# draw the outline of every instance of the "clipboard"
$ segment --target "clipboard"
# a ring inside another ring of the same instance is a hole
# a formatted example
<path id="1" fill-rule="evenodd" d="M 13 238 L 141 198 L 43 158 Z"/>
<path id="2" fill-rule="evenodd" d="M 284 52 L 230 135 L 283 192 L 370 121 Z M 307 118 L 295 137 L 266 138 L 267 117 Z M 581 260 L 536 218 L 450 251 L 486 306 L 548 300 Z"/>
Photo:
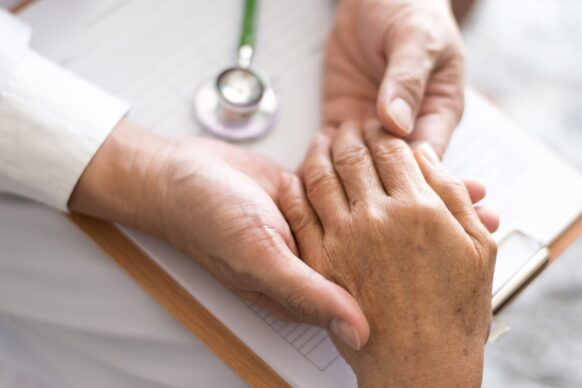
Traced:
<path id="1" fill-rule="evenodd" d="M 77 214 L 71 214 L 67 217 L 75 224 L 96 244 L 102 249 L 168 311 L 192 333 L 200 339 L 247 382 L 252 386 L 275 381 L 273 374 L 277 377 L 281 386 L 289 385 L 261 359 L 171 277 L 146 253 L 112 223 Z M 493 295 L 493 312 L 496 316 L 509 306 L 524 289 L 551 264 L 555 262 L 568 247 L 582 235 L 582 216 L 565 231 L 562 235 L 549 246 L 539 245 L 538 249 L 523 265 L 518 272 Z M 537 242 L 536 238 L 522 229 L 513 228 L 500 238 L 499 245 L 503 244 L 507 239 L 516 234 L 521 234 L 532 240 Z M 161 288 L 159 279 L 163 280 Z M 262 376 L 268 377 L 263 381 Z M 252 360 L 250 364 L 245 361 Z"/>
<path id="2" fill-rule="evenodd" d="M 77 214 L 70 214 L 66 216 L 124 270 L 148 293 L 188 330 L 200 340 L 244 380 L 251 386 L 274 386 L 289 387 L 289 383 L 282 377 L 188 292 L 150 256 L 113 223 Z M 559 257 L 582 233 L 582 217 L 580 217 L 555 240 L 548 246 L 540 245 L 537 251 L 527 260 L 516 274 L 500 288 L 493 297 L 493 309 L 495 314 L 502 312 L 539 274 Z M 529 240 L 537 240 L 526 231 L 517 228 L 509 231 L 499 240 L 500 244 L 515 234 L 525 235 Z M 36 0 L 24 0 L 11 10 L 17 13 Z"/>
<path id="3" fill-rule="evenodd" d="M 71 214 L 66 216 L 136 281 L 147 292 L 194 335 L 198 338 L 244 380 L 251 386 L 266 386 L 289 387 L 288 383 L 204 307 L 146 253 L 112 223 L 77 214 Z M 578 238 L 582 235 L 582 216 L 565 231 L 562 235 L 549 246 L 540 245 L 538 249 L 523 265 L 520 270 L 493 295 L 493 311 L 495 315 L 501 313 L 540 274 L 551 264 Z M 500 239 L 499 244 L 503 244 L 505 240 L 516 234 L 524 235 L 535 242 L 536 238 L 516 227 Z"/>
<path id="4" fill-rule="evenodd" d="M 492 312 L 494 316 L 499 315 L 519 294 L 522 291 L 549 265 L 550 255 L 549 247 L 545 246 L 540 240 L 521 228 L 515 227 L 508 231 L 498 239 L 497 243 L 500 248 L 504 243 L 515 235 L 520 235 L 536 243 L 537 248 L 531 257 L 526 260 L 513 276 L 506 281 L 492 296 Z"/>

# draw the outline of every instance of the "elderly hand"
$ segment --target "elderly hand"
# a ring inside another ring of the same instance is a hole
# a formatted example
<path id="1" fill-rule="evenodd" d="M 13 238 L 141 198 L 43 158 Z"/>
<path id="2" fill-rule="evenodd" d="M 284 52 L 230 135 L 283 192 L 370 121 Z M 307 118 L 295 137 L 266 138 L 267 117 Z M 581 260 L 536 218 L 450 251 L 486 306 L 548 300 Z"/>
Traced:
<path id="1" fill-rule="evenodd" d="M 357 349 L 367 340 L 368 328 L 365 318 L 356 301 L 342 288 L 318 274 L 297 257 L 292 235 L 286 222 L 272 198 L 279 190 L 279 180 L 282 169 L 271 161 L 240 148 L 207 139 L 186 138 L 179 141 L 172 141 L 123 122 L 105 142 L 83 175 L 72 197 L 69 205 L 72 210 L 127 224 L 165 239 L 192 257 L 221 282 L 239 295 L 282 316 L 332 329 L 348 345 Z"/>
<path id="2" fill-rule="evenodd" d="M 327 137 L 320 135 L 312 142 L 304 164 L 305 195 L 299 180 L 289 174 L 285 180 L 279 203 L 294 233 L 302 257 L 306 263 L 350 292 L 360 304 L 370 324 L 370 340 L 358 353 L 337 342 L 338 348 L 357 374 L 360 386 L 383 387 L 478 387 L 481 381 L 483 353 L 491 318 L 492 279 L 496 252 L 495 244 L 473 208 L 468 192 L 462 183 L 447 173 L 430 147 L 423 144 L 414 154 L 405 142 L 387 134 L 378 126 L 371 126 L 362 133 L 349 124 L 341 128 L 331 144 Z"/>
<path id="3" fill-rule="evenodd" d="M 441 157 L 448 144 L 451 134 L 461 117 L 464 103 L 463 52 L 461 37 L 448 0 L 342 0 L 337 11 L 336 23 L 327 44 L 324 78 L 324 121 L 327 126 L 336 127 L 345 121 L 354 120 L 362 123 L 371 118 L 378 118 L 389 133 L 406 139 L 413 145 L 428 141 Z"/>

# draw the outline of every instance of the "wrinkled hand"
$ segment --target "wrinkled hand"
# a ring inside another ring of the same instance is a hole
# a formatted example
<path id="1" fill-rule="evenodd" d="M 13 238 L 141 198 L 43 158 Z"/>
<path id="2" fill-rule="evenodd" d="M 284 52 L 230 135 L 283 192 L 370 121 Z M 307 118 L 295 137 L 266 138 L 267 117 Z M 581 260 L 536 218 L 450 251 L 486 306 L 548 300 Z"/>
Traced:
<path id="1" fill-rule="evenodd" d="M 338 8 L 335 26 L 329 38 L 326 53 L 324 80 L 324 122 L 329 127 L 336 127 L 346 121 L 356 120 L 362 123 L 371 118 L 378 118 L 389 133 L 401 137 L 407 137 L 407 141 L 414 145 L 428 141 L 441 157 L 454 128 L 458 123 L 462 114 L 464 101 L 463 49 L 460 34 L 447 0 L 342 0 Z"/>
<path id="2" fill-rule="evenodd" d="M 370 341 L 361 351 L 355 352 L 338 343 L 339 350 L 356 372 L 360 386 L 477 387 L 481 382 L 483 351 L 490 323 L 492 281 L 496 250 L 494 242 L 473 208 L 468 192 L 462 183 L 443 169 L 434 151 L 425 144 L 414 152 L 403 141 L 387 134 L 379 126 L 371 126 L 363 132 L 347 124 L 338 132 L 331 145 L 327 137 L 320 135 L 312 142 L 304 164 L 305 195 L 299 180 L 291 175 L 287 176 L 279 203 L 294 233 L 303 259 L 312 267 L 350 292 L 360 304 L 370 324 Z"/>
<path id="3" fill-rule="evenodd" d="M 348 322 L 366 335 L 367 326 L 358 305 L 347 292 L 315 272 L 296 256 L 293 238 L 286 221 L 270 195 L 274 195 L 279 187 L 280 168 L 268 160 L 238 147 L 229 146 L 210 140 L 196 140 L 178 147 L 167 176 L 167 193 L 163 205 L 164 223 L 167 227 L 166 236 L 174 244 L 198 260 L 207 270 L 228 287 L 244 297 L 282 315 L 289 313 L 297 320 L 327 327 L 336 319 Z M 343 339 L 356 348 L 359 340 L 356 328 Z M 262 188 L 257 182 L 262 182 Z"/>
<path id="4" fill-rule="evenodd" d="M 282 168 L 266 159 L 243 149 L 208 139 L 187 138 L 179 141 L 171 141 L 124 122 L 116 129 L 99 151 L 83 175 L 70 203 L 72 210 L 127 224 L 165 239 L 195 259 L 212 275 L 237 294 L 282 316 L 328 328 L 346 327 L 350 330 L 335 331 L 350 346 L 358 348 L 367 340 L 368 326 L 362 312 L 353 297 L 342 288 L 318 274 L 297 257 L 294 242 L 287 223 L 273 199 L 278 192 Z"/>

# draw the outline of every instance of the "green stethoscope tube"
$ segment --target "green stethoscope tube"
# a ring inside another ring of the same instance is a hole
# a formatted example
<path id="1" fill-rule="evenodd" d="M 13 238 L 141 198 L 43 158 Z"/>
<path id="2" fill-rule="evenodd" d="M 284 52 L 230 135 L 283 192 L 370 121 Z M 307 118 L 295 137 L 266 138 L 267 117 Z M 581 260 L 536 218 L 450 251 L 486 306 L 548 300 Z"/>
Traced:
<path id="1" fill-rule="evenodd" d="M 239 42 L 239 48 L 245 46 L 249 46 L 254 49 L 256 38 L 257 9 L 258 0 L 245 0 L 243 20 L 242 24 L 240 41 Z"/>

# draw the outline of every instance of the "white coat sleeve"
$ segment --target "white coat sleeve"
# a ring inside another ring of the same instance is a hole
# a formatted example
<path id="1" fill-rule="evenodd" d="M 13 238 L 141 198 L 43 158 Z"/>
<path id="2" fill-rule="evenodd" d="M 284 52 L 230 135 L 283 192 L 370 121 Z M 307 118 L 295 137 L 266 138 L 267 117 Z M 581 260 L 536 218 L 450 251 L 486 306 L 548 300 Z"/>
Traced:
<path id="1" fill-rule="evenodd" d="M 37 54 L 29 48 L 30 29 L 18 19 L 5 11 L 0 10 L 0 191 L 10 193 L 41 202 L 66 212 L 69 198 L 84 170 L 111 131 L 126 114 L 129 108 L 127 102 L 115 97 Z"/>

